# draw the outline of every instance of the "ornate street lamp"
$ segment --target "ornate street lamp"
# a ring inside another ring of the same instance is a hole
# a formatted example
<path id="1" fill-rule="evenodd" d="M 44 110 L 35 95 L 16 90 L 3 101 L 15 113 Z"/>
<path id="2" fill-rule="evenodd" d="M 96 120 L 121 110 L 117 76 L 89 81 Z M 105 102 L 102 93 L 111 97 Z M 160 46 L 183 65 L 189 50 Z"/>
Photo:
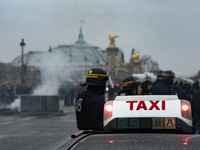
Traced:
<path id="1" fill-rule="evenodd" d="M 70 70 L 70 74 L 69 75 L 71 79 L 72 75 L 72 55 L 73 57 L 72 52 L 72 48 L 70 48 L 70 54 L 69 52 L 70 62 L 70 67 L 69 65 Z"/>
<path id="2" fill-rule="evenodd" d="M 23 75 L 24 71 L 23 73 L 24 62 L 23 61 L 24 49 L 25 43 L 23 38 L 20 44 L 22 52 L 21 65 L 21 87 L 23 84 L 24 80 L 23 76 L 24 77 Z"/>
<path id="3" fill-rule="evenodd" d="M 85 71 L 87 77 L 87 60 L 88 60 L 86 56 L 84 56 L 85 66 Z"/>
<path id="4" fill-rule="evenodd" d="M 71 66 L 72 58 L 73 54 L 72 56 L 72 51 L 70 47 L 70 54 L 69 52 L 70 62 L 70 68 Z"/>

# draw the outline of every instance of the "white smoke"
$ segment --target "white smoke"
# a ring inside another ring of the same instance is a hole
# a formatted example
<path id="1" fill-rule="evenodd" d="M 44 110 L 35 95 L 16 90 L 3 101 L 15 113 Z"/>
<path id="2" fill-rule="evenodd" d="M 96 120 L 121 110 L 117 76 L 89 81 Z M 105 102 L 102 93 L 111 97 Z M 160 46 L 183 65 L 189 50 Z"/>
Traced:
<path id="1" fill-rule="evenodd" d="M 71 72 L 70 70 L 70 66 L 69 57 L 67 57 L 65 56 L 67 55 L 62 52 L 58 51 L 55 51 L 51 52 L 45 52 L 41 54 L 39 58 L 34 57 L 31 59 L 31 63 L 33 66 L 38 68 L 40 72 L 40 77 L 41 83 L 39 86 L 38 84 L 36 88 L 33 92 L 33 95 L 58 95 L 58 91 L 60 87 L 63 82 L 69 80 L 69 76 Z"/>
<path id="2" fill-rule="evenodd" d="M 13 103 L 12 103 L 10 107 L 12 111 L 13 110 L 21 111 L 21 107 L 20 106 L 21 102 L 20 98 L 16 98 L 18 99 L 15 99 Z"/>

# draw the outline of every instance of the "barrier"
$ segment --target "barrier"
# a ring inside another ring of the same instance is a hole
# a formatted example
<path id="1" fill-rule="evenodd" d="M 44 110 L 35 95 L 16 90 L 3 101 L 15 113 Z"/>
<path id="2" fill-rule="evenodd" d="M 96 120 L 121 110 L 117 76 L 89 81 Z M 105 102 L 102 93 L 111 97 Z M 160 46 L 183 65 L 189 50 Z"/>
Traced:
<path id="1" fill-rule="evenodd" d="M 29 95 L 22 95 L 21 98 L 21 114 L 47 114 L 58 113 L 59 111 L 59 96 L 55 95 L 56 96 L 45 96 Z"/>

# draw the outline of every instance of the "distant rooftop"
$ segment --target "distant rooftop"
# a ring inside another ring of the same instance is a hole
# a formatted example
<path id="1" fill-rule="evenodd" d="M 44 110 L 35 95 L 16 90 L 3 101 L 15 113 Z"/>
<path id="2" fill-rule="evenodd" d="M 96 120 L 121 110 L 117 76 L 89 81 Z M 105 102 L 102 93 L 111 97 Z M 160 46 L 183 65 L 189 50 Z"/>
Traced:
<path id="1" fill-rule="evenodd" d="M 79 34 L 78 39 L 74 44 L 68 45 L 60 45 L 57 47 L 51 48 L 50 46 L 48 51 L 32 51 L 25 54 L 24 55 L 23 59 L 24 63 L 28 66 L 35 66 L 35 61 L 39 65 L 44 59 L 50 57 L 52 58 L 55 53 L 55 55 L 59 54 L 62 57 L 63 61 L 66 65 L 69 65 L 69 63 L 74 66 L 85 66 L 86 63 L 88 67 L 89 66 L 95 66 L 99 64 L 102 65 L 106 65 L 107 59 L 107 51 L 104 50 L 104 51 L 99 48 L 99 47 L 91 45 L 84 41 L 84 37 L 82 32 L 82 28 L 80 26 L 80 30 Z M 11 62 L 11 65 L 16 66 L 21 66 L 21 59 L 22 59 L 21 55 L 17 57 Z M 118 56 L 118 62 L 124 62 L 124 58 L 123 53 L 122 51 L 119 51 Z"/>

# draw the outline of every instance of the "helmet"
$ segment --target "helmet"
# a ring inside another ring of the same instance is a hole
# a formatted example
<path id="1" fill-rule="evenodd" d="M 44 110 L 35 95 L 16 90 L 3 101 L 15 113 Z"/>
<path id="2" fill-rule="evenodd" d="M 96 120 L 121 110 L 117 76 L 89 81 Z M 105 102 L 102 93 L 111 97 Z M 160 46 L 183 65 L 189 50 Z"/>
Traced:
<path id="1" fill-rule="evenodd" d="M 108 80 L 108 76 L 107 74 L 103 69 L 99 68 L 94 68 L 90 70 L 89 71 L 87 75 L 86 82 L 87 85 L 98 85 L 102 86 L 106 84 L 104 83 Z"/>
<path id="2" fill-rule="evenodd" d="M 146 81 L 143 81 L 147 84 L 152 84 L 152 80 L 150 76 L 146 75 Z"/>
<path id="3" fill-rule="evenodd" d="M 132 90 L 137 88 L 137 86 L 141 84 L 141 81 L 138 77 L 134 76 L 129 76 L 125 78 L 122 83 L 122 90 L 123 92 L 127 92 L 132 91 Z"/>
<path id="4" fill-rule="evenodd" d="M 163 71 L 161 70 L 159 70 L 156 75 L 157 76 L 157 80 L 162 80 L 163 78 Z"/>
<path id="5" fill-rule="evenodd" d="M 199 80 L 197 79 L 195 79 L 193 85 L 197 86 L 196 85 L 198 86 L 199 84 Z"/>
<path id="6" fill-rule="evenodd" d="M 199 89 L 199 80 L 197 79 L 195 79 L 193 85 L 194 88 Z"/>
<path id="7" fill-rule="evenodd" d="M 152 85 L 152 80 L 150 76 L 146 75 L 146 78 L 144 82 L 142 84 L 142 89 L 144 94 L 145 92 L 145 95 L 151 91 L 151 89 L 148 89 L 148 86 L 149 84 Z M 151 87 L 152 89 L 152 86 Z"/>
<path id="8" fill-rule="evenodd" d="M 168 70 L 166 71 L 164 71 L 163 74 L 163 80 L 168 84 L 173 84 L 173 82 L 175 75 L 172 71 Z"/>
<path id="9" fill-rule="evenodd" d="M 163 75 L 163 79 L 166 80 L 170 80 L 174 79 L 175 75 L 172 71 L 168 70 L 166 71 L 164 71 L 162 75 Z"/>
<path id="10" fill-rule="evenodd" d="M 180 83 L 177 85 L 182 86 L 184 81 L 183 79 L 179 79 L 178 83 Z"/>
<path id="11" fill-rule="evenodd" d="M 191 87 L 191 81 L 188 79 L 184 78 L 183 80 L 182 87 L 187 90 L 189 91 Z"/>

